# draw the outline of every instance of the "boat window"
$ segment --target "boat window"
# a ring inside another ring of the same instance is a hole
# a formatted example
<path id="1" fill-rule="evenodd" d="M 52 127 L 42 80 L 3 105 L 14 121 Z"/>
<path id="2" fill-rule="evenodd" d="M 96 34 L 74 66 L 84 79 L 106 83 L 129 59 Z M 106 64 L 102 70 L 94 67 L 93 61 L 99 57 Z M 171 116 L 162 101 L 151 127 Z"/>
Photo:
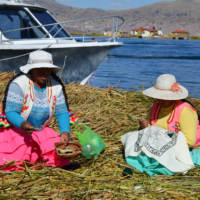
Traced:
<path id="1" fill-rule="evenodd" d="M 9 8 L 5 7 L 0 9 L 0 28 L 3 32 L 6 31 L 17 29 L 26 28 L 35 26 L 39 26 L 38 25 L 28 14 L 25 10 L 16 8 Z M 36 38 L 40 38 L 44 37 L 46 33 L 40 28 L 35 28 L 33 29 L 19 30 L 11 32 L 4 33 L 5 36 L 10 39 L 21 39 Z"/>
<path id="2" fill-rule="evenodd" d="M 30 10 L 32 13 L 38 20 L 42 25 L 52 24 L 57 23 L 53 17 L 46 11 L 44 10 L 34 9 L 30 9 Z M 57 38 L 64 37 L 71 37 L 59 24 L 58 25 L 54 26 L 56 25 L 45 26 L 45 28 L 49 31 L 51 35 Z"/>

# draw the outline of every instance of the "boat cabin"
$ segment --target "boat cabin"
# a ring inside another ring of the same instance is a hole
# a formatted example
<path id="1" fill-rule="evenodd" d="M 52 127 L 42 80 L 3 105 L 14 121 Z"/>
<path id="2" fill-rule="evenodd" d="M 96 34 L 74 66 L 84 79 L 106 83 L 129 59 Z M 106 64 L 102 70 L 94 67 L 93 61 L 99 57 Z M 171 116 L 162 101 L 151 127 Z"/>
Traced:
<path id="1" fill-rule="evenodd" d="M 10 40 L 26 40 L 42 38 L 44 39 L 51 38 L 66 38 L 70 39 L 74 41 L 68 32 L 63 28 L 64 24 L 63 25 L 58 23 L 45 8 L 35 5 L 26 4 L 14 1 L 0 0 L 0 38 L 0 45 L 1 41 Z"/>

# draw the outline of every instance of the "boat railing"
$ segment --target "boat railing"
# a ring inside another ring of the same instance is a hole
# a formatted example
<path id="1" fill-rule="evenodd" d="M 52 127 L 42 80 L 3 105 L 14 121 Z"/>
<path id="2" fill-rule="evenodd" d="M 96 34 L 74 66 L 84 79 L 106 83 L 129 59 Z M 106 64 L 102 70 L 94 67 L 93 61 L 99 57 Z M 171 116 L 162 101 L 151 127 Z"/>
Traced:
<path id="1" fill-rule="evenodd" d="M 84 19 L 67 21 L 49 24 L 43 25 L 34 26 L 30 27 L 23 28 L 10 30 L 6 31 L 0 31 L 0 44 L 2 44 L 5 42 L 12 44 L 12 41 L 18 40 L 20 39 L 12 39 L 6 38 L 5 33 L 7 33 L 17 31 L 21 31 L 33 29 L 38 28 L 42 28 L 50 26 L 54 26 L 48 31 L 49 30 L 45 29 L 46 33 L 42 38 L 34 38 L 37 39 L 49 39 L 47 40 L 54 39 L 54 41 L 57 34 L 63 29 L 66 24 L 77 22 L 86 21 L 92 20 L 109 18 L 113 18 L 112 23 L 112 27 L 110 28 L 105 28 L 102 30 L 101 31 L 105 31 L 111 30 L 111 34 L 108 38 L 109 41 L 116 41 L 114 40 L 118 37 L 118 33 L 117 35 L 119 29 L 122 25 L 124 23 L 124 19 L 122 17 L 118 16 L 101 16 L 103 17 L 98 17 L 88 18 Z M 100 30 L 97 31 L 85 32 L 82 37 L 78 37 L 78 38 L 82 38 L 82 42 L 85 42 L 86 35 L 90 33 L 93 33 L 100 32 L 100 31 Z M 51 35 L 51 33 L 59 24 L 60 26 L 60 27 L 58 31 L 53 35 Z M 72 37 L 64 37 L 66 38 L 61 37 L 55 39 L 63 39 L 72 40 Z M 119 25 L 119 19 L 123 20 L 122 21 Z M 3 40 L 3 35 L 5 36 L 6 40 Z M 52 36 L 49 38 L 47 38 L 47 36 Z M 74 36 L 73 38 L 75 38 Z M 20 40 L 22 40 L 21 38 Z"/>

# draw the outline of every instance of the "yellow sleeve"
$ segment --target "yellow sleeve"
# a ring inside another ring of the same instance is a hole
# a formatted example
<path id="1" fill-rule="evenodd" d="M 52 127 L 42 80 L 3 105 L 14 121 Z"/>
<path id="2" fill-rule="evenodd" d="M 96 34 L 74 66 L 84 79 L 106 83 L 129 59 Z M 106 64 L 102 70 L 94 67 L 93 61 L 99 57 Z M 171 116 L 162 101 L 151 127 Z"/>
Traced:
<path id="1" fill-rule="evenodd" d="M 197 122 L 198 119 L 197 114 L 194 110 L 189 107 L 185 107 L 182 112 L 179 119 L 180 124 L 181 132 L 183 132 L 186 138 L 187 143 L 189 147 L 193 147 L 196 141 Z"/>

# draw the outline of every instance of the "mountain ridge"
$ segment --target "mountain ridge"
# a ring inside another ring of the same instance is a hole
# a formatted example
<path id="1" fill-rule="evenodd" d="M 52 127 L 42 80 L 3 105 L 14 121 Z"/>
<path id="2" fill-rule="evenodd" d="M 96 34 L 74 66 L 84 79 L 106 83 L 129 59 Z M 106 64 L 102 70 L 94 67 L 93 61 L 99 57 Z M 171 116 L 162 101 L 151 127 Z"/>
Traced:
<path id="1" fill-rule="evenodd" d="M 200 34 L 200 12 L 199 14 L 200 6 L 200 0 L 187 0 L 165 1 L 159 2 L 147 5 L 137 8 L 132 8 L 124 10 L 105 10 L 94 8 L 78 8 L 61 4 L 52 0 L 39 0 L 38 3 L 40 5 L 47 8 L 54 17 L 59 21 L 64 21 L 76 19 L 81 19 L 95 17 L 103 16 L 116 15 L 123 17 L 125 19 L 125 23 L 122 27 L 123 30 L 130 32 L 132 29 L 137 28 L 142 26 L 147 27 L 156 27 L 157 29 L 162 28 L 166 34 L 167 34 L 176 29 L 186 30 L 190 32 L 190 34 L 196 35 Z M 105 25 L 105 22 L 102 20 L 101 24 Z"/>

